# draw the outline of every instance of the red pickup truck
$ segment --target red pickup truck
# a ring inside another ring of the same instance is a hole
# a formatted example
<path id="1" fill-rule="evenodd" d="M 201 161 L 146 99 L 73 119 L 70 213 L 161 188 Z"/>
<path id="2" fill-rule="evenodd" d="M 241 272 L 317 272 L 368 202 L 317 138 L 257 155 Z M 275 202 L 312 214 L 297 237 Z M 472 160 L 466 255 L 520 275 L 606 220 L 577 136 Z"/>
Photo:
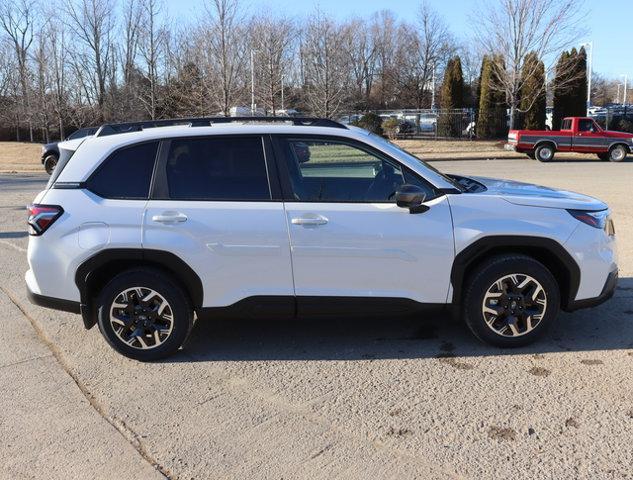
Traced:
<path id="1" fill-rule="evenodd" d="M 545 162 L 551 161 L 557 151 L 562 152 L 572 152 L 597 154 L 600 159 L 616 162 L 624 161 L 628 153 L 633 152 L 633 134 L 628 133 L 603 130 L 593 119 L 584 117 L 570 117 L 564 119 L 560 131 L 510 130 L 508 137 L 508 144 L 510 148 L 518 152 L 526 153 L 530 158 Z"/>

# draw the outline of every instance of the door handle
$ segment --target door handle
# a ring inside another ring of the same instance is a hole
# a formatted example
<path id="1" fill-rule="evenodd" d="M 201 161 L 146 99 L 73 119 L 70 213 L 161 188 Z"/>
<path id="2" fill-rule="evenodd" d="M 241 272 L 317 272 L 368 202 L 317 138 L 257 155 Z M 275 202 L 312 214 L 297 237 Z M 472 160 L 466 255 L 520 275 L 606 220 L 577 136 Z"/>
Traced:
<path id="1" fill-rule="evenodd" d="M 328 223 L 328 219 L 321 215 L 309 214 L 300 217 L 292 218 L 290 222 L 294 225 L 313 226 L 323 225 Z"/>
<path id="2" fill-rule="evenodd" d="M 166 211 L 161 214 L 152 216 L 152 220 L 155 222 L 168 224 L 171 223 L 181 223 L 187 221 L 188 217 L 184 214 L 179 212 L 170 211 Z"/>

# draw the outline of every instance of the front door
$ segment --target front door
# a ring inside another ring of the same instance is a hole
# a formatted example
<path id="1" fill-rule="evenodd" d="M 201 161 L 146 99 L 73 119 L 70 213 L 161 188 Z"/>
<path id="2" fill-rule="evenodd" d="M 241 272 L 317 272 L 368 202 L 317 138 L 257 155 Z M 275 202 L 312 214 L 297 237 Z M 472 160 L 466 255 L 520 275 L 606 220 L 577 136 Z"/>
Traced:
<path id="1" fill-rule="evenodd" d="M 402 165 L 358 143 L 310 137 L 276 137 L 276 154 L 284 159 L 280 164 L 286 192 L 285 208 L 289 227 L 295 287 L 301 313 L 301 299 L 307 297 L 360 297 L 409 299 L 425 303 L 445 303 L 449 289 L 451 267 L 454 256 L 453 230 L 447 197 L 436 192 L 432 186 Z M 421 214 L 414 214 L 395 205 L 395 191 L 404 183 L 415 184 L 426 188 L 429 210 Z"/>
<path id="2" fill-rule="evenodd" d="M 143 235 L 143 248 L 148 249 L 167 250 L 184 260 L 198 275 L 202 281 L 204 294 L 203 307 L 230 307 L 243 300 L 254 300 L 256 305 L 266 305 L 264 297 L 273 297 L 280 300 L 294 313 L 294 295 L 287 225 L 281 198 L 276 198 L 271 189 L 263 138 L 259 136 L 213 136 L 175 139 L 163 142 L 152 197 L 146 208 Z"/>
<path id="3" fill-rule="evenodd" d="M 578 119 L 578 130 L 573 142 L 573 151 L 587 153 L 599 153 L 607 151 L 607 139 L 601 131 L 600 131 L 592 119 Z"/>

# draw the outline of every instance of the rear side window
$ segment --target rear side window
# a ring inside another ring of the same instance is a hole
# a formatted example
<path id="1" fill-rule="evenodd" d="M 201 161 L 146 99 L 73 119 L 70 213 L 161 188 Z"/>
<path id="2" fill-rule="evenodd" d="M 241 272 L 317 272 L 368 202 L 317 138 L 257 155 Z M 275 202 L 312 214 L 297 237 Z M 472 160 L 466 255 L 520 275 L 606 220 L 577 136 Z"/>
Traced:
<path id="1" fill-rule="evenodd" d="M 563 120 L 561 128 L 561 130 L 571 130 L 571 119 L 565 119 L 567 120 Z"/>
<path id="2" fill-rule="evenodd" d="M 106 159 L 88 181 L 87 186 L 89 190 L 102 197 L 112 199 L 147 199 L 149 195 L 150 184 L 158 147 L 158 142 L 150 142 L 123 148 L 115 152 Z"/>
<path id="3" fill-rule="evenodd" d="M 175 139 L 171 141 L 166 163 L 166 177 L 169 198 L 182 200 L 235 201 L 257 201 L 270 200 L 271 196 L 262 141 L 260 137 L 219 137 L 216 138 Z"/>

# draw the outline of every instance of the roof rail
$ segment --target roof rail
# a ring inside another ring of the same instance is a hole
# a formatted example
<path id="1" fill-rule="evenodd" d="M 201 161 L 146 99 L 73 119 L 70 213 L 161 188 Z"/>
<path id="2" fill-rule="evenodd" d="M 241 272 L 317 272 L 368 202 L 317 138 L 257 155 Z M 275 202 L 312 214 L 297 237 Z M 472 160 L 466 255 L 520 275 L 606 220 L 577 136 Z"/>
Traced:
<path id="1" fill-rule="evenodd" d="M 263 117 L 204 117 L 173 119 L 152 120 L 102 125 L 95 134 L 96 137 L 106 136 L 123 133 L 141 131 L 145 129 L 169 126 L 178 126 L 178 125 L 195 127 L 204 126 L 210 126 L 214 124 L 239 123 L 291 123 L 296 126 L 303 126 L 326 127 L 348 129 L 345 125 L 330 119 L 313 117 Z"/>

